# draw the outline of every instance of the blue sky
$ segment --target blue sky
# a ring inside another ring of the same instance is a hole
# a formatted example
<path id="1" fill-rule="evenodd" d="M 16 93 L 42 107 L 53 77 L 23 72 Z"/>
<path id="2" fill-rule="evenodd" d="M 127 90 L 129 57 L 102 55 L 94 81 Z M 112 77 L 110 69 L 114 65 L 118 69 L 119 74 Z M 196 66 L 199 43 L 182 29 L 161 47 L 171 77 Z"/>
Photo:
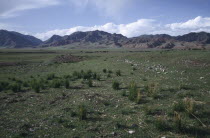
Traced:
<path id="1" fill-rule="evenodd" d="M 27 34 L 33 35 L 43 40 L 46 40 L 54 34 L 63 35 L 67 35 L 77 31 L 90 31 L 98 29 L 112 33 L 120 33 L 128 37 L 138 36 L 144 34 L 155 34 L 166 33 L 172 35 L 181 35 L 186 33 L 203 31 L 210 32 L 210 0 L 0 0 L 0 29 L 12 30 Z"/>

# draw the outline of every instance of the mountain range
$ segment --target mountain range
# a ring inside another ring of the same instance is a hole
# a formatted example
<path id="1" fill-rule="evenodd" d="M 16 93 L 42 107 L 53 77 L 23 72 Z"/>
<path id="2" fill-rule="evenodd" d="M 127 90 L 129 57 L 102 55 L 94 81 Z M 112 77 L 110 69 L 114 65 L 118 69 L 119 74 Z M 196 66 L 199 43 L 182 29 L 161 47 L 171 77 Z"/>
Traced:
<path id="1" fill-rule="evenodd" d="M 201 49 L 210 48 L 210 33 L 202 32 L 195 33 L 191 33 L 180 36 L 171 36 L 166 34 L 148 35 L 142 35 L 138 37 L 128 38 L 120 34 L 113 34 L 102 31 L 98 31 L 78 32 L 72 33 L 74 34 L 64 36 L 54 35 L 46 41 L 42 41 L 34 36 L 26 35 L 16 32 L 4 30 L 0 30 L 0 47 L 9 48 L 31 48 L 54 47 L 58 47 L 63 46 L 71 48 L 140 48 L 138 49 L 146 48 L 169 49 L 193 49 L 191 48 Z"/>

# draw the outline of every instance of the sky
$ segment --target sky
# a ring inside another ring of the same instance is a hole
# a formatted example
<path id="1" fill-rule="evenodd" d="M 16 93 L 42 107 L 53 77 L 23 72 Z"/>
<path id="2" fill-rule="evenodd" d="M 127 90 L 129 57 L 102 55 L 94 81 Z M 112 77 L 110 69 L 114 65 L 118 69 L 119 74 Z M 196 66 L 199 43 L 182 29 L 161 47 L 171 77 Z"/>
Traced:
<path id="1" fill-rule="evenodd" d="M 0 29 L 20 32 L 20 33 L 32 35 L 40 39 L 45 40 L 49 39 L 54 34 L 63 36 L 65 35 L 69 35 L 77 31 L 87 31 L 100 30 L 112 33 L 117 33 L 129 37 L 134 37 L 146 34 L 167 34 L 175 36 L 178 35 L 182 35 L 191 32 L 198 32 L 203 31 L 210 32 L 210 0 L 0 0 Z"/>

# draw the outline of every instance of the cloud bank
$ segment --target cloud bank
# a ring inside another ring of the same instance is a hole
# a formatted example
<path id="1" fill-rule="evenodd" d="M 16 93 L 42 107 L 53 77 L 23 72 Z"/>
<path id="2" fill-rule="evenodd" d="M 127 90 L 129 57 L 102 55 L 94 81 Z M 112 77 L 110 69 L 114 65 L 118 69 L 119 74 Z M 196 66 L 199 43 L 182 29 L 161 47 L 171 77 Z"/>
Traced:
<path id="1" fill-rule="evenodd" d="M 204 17 L 199 16 L 194 19 L 189 20 L 185 22 L 167 24 L 165 25 L 160 24 L 159 22 L 153 19 L 141 19 L 135 22 L 134 22 L 127 24 L 119 24 L 109 23 L 102 25 L 98 25 L 90 27 L 80 26 L 74 27 L 67 29 L 58 29 L 40 33 L 35 34 L 35 36 L 43 40 L 45 40 L 49 38 L 54 34 L 62 36 L 71 34 L 78 31 L 91 31 L 98 30 L 105 31 L 111 33 L 116 33 L 121 34 L 128 37 L 133 37 L 145 34 L 164 34 L 162 33 L 173 35 L 182 35 L 191 32 L 198 32 L 203 31 L 210 32 L 210 18 L 208 17 L 202 18 Z"/>

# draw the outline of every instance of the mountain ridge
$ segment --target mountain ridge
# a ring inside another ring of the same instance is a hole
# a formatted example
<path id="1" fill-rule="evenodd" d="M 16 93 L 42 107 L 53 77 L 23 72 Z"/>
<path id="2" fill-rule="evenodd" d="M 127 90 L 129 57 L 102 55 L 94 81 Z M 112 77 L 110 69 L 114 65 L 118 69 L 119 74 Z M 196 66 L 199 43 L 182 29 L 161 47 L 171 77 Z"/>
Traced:
<path id="1" fill-rule="evenodd" d="M 74 45 L 78 48 L 90 48 L 93 46 L 96 48 L 151 48 L 170 49 L 203 48 L 210 45 L 210 33 L 204 32 L 200 32 L 196 33 L 194 32 L 183 35 L 177 36 L 171 36 L 167 34 L 144 35 L 141 35 L 137 37 L 128 38 L 120 34 L 115 34 L 117 33 L 112 34 L 104 31 L 95 30 L 95 31 L 80 32 L 76 32 L 69 35 L 61 36 L 57 35 L 53 35 L 52 37 L 45 41 L 41 41 L 41 40 L 29 35 L 24 35 L 20 33 L 11 31 L 0 30 L 0 47 L 14 48 L 33 47 L 33 48 L 40 47 L 38 48 L 45 47 L 57 47 L 66 45 L 70 46 Z"/>
<path id="2" fill-rule="evenodd" d="M 22 34 L 17 32 L 4 30 L 0 30 L 0 47 L 16 48 L 29 47 L 35 47 L 41 44 L 42 42 L 41 40 L 33 36 L 27 35 Z"/>

